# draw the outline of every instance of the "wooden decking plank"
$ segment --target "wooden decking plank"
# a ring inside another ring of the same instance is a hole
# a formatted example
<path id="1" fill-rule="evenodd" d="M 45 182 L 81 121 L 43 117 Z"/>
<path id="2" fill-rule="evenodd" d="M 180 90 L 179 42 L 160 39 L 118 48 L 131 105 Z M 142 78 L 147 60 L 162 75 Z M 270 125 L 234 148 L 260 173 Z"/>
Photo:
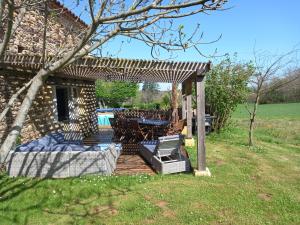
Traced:
<path id="1" fill-rule="evenodd" d="M 115 175 L 126 175 L 145 174 L 154 175 L 155 173 L 152 169 L 144 160 L 141 156 L 137 154 L 135 155 L 128 155 L 124 154 L 119 157 L 117 164 L 117 168 L 115 172 Z"/>

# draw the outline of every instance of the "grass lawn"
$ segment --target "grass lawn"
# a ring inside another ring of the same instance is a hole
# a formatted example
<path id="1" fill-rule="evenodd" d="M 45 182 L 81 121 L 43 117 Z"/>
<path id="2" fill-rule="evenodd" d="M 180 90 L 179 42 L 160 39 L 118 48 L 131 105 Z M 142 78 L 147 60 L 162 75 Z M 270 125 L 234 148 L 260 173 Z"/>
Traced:
<path id="1" fill-rule="evenodd" d="M 0 177 L 0 224 L 252 224 L 300 224 L 300 103 L 295 104 L 261 105 L 259 110 L 256 133 L 256 147 L 250 150 L 247 147 L 247 114 L 243 107 L 239 107 L 235 113 L 230 126 L 227 130 L 218 135 L 214 134 L 207 137 L 207 149 L 208 165 L 213 175 L 211 178 L 195 177 L 191 174 L 183 174 L 162 176 L 158 175 L 149 177 L 145 175 L 116 177 L 91 176 L 59 180 L 44 180 L 20 178 L 8 178 L 4 173 Z M 188 148 L 192 162 L 195 166 L 196 153 L 194 148 Z"/>

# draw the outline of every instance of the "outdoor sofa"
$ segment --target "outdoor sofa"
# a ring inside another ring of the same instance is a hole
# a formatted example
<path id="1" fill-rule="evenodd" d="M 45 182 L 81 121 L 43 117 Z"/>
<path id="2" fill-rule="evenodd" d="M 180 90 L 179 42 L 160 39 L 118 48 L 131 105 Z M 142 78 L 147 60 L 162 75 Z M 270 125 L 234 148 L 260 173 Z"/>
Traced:
<path id="1" fill-rule="evenodd" d="M 47 135 L 39 139 L 17 146 L 17 148 L 9 153 L 9 160 L 7 165 L 7 169 L 9 176 L 47 177 L 60 178 L 78 176 L 89 174 L 111 175 L 116 168 L 116 163 L 121 151 L 121 145 L 112 143 L 99 144 L 91 146 L 84 145 L 81 141 L 69 141 L 65 140 L 65 135 L 61 132 L 55 132 Z"/>
<path id="2" fill-rule="evenodd" d="M 162 174 L 166 174 L 190 171 L 191 168 L 189 159 L 185 156 L 184 156 L 180 150 L 182 143 L 183 139 L 183 135 L 173 135 L 167 136 L 159 137 L 157 141 L 146 141 L 140 142 L 141 148 L 140 153 L 143 158 L 150 164 L 155 171 Z"/>

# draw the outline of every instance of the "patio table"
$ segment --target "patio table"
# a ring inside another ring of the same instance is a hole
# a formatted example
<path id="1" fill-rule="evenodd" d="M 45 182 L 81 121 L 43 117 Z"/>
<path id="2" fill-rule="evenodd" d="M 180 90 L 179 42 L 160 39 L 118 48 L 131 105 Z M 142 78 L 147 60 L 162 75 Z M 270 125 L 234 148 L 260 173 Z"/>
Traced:
<path id="1" fill-rule="evenodd" d="M 169 124 L 170 122 L 166 120 L 162 120 L 148 119 L 144 119 L 138 118 L 140 119 L 137 119 L 139 124 L 143 125 L 158 126 L 165 126 Z"/>
<path id="2" fill-rule="evenodd" d="M 157 137 L 162 135 L 163 133 L 164 135 L 164 129 L 169 125 L 170 121 L 165 120 L 153 119 L 149 119 L 135 118 L 138 122 L 141 127 L 147 127 L 148 131 L 149 132 L 152 139 L 153 140 L 155 136 Z"/>

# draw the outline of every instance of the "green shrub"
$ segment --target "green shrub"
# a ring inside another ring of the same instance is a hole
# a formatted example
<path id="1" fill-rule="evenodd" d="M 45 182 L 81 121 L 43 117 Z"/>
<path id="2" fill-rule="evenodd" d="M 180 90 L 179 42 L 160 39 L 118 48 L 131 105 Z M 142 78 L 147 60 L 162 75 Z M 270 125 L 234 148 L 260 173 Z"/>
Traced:
<path id="1" fill-rule="evenodd" d="M 102 107 L 106 106 L 111 107 L 119 107 L 125 102 L 129 99 L 136 96 L 137 94 L 138 88 L 138 84 L 136 83 L 125 81 L 113 81 L 109 82 L 107 81 L 97 80 L 96 83 L 96 96 L 100 105 L 101 102 Z"/>
<path id="2" fill-rule="evenodd" d="M 206 111 L 216 117 L 213 124 L 213 129 L 218 131 L 226 125 L 233 112 L 236 108 L 238 104 L 243 103 L 246 99 L 249 92 L 249 88 L 247 86 L 248 80 L 253 71 L 253 67 L 251 63 L 242 64 L 234 62 L 228 57 L 212 68 L 210 72 L 206 75 L 205 91 L 206 103 Z"/>

